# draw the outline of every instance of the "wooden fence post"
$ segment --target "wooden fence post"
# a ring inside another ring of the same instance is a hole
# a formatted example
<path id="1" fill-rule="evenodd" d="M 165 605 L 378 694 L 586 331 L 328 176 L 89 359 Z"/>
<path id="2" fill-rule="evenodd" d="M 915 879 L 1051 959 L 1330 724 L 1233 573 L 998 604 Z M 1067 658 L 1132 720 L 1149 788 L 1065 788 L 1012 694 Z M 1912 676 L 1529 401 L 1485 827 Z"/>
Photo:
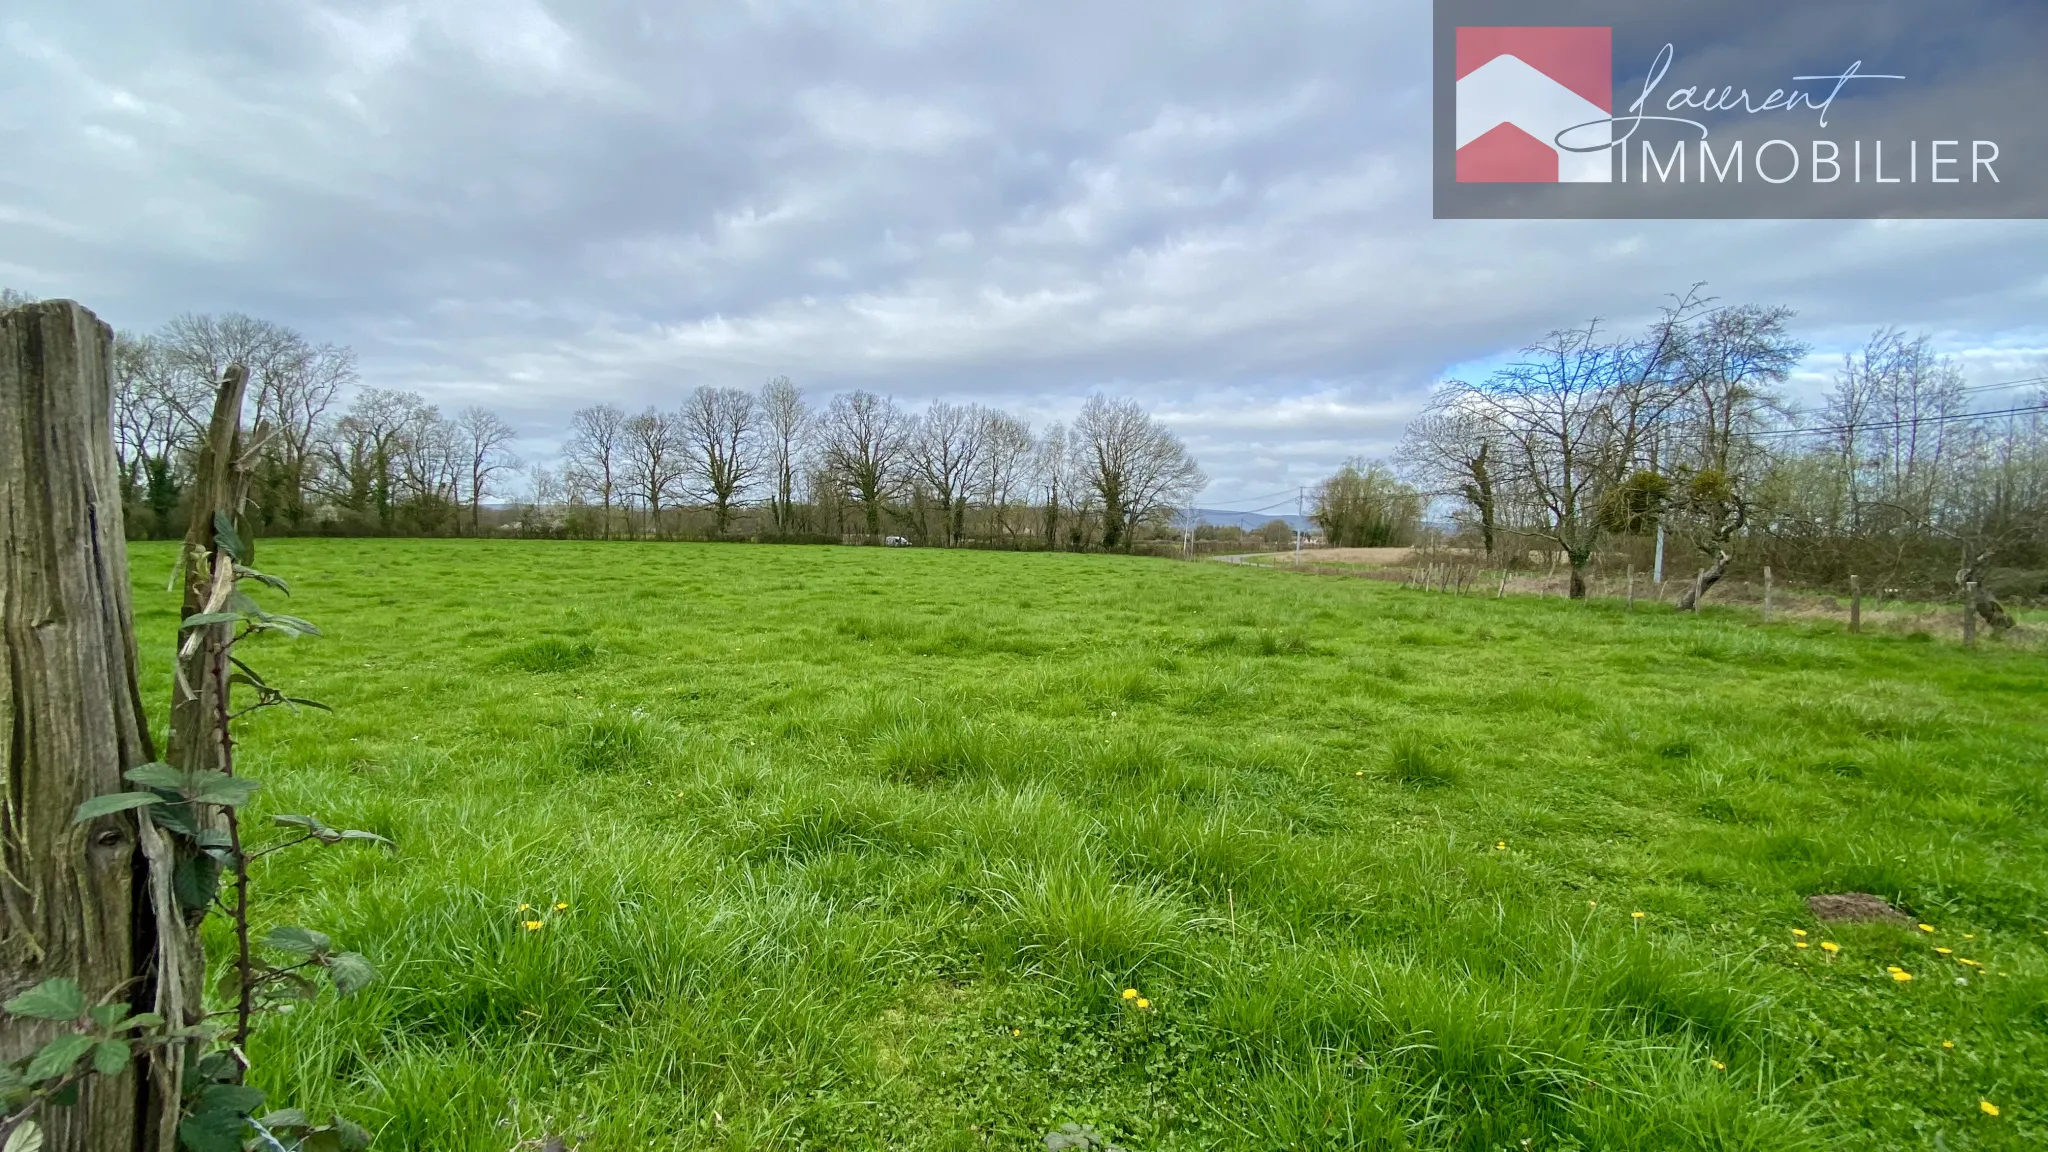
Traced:
<path id="1" fill-rule="evenodd" d="M 1626 584 L 1626 609 L 1632 612 L 1635 599 L 1635 570 L 1633 564 L 1629 564 L 1627 569 Z"/>
<path id="2" fill-rule="evenodd" d="M 0 879 L 0 997 L 12 996 L 50 977 L 71 978 L 92 1002 L 112 994 L 142 1011 L 152 1006 L 148 960 L 154 944 L 134 813 L 120 812 L 74 826 L 74 811 L 87 798 L 128 789 L 121 773 L 155 758 L 139 696 L 119 479 L 110 428 L 112 329 L 81 305 L 60 299 L 0 312 L 0 748 L 7 748 L 8 791 L 0 806 L 5 873 Z M 133 1066 L 115 1078 L 88 1077 L 74 1106 L 41 1109 L 44 1152 L 117 1152 L 135 1147 L 155 1102 Z M 17 1059 L 56 1034 L 58 1024 L 0 1016 L 0 1059 Z"/>
<path id="3" fill-rule="evenodd" d="M 1978 585 L 1976 581 L 1970 581 L 1965 584 L 1963 611 L 1963 643 L 1966 648 L 1974 647 L 1976 640 L 1976 595 Z"/>
<path id="4" fill-rule="evenodd" d="M 1496 598 L 1503 599 L 1510 575 L 1510 569 L 1504 567 L 1502 571 L 1502 575 Z"/>
<path id="5" fill-rule="evenodd" d="M 1860 577 L 1856 575 L 1850 575 L 1851 589 L 1851 600 L 1848 630 L 1851 634 L 1860 632 L 1861 600 Z"/>
<path id="6" fill-rule="evenodd" d="M 1773 593 L 1773 580 L 1771 567 L 1767 565 L 1763 569 L 1764 590 L 1763 607 L 1763 623 L 1769 623 L 1771 617 Z"/>

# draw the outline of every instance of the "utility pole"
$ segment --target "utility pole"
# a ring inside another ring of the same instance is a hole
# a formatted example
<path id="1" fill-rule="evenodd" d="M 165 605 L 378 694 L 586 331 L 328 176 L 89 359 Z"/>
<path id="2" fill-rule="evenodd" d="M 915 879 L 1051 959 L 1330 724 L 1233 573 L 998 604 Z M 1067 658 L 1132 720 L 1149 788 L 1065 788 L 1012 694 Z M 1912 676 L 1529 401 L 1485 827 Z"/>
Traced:
<path id="1" fill-rule="evenodd" d="M 1305 487 L 1298 486 L 1297 505 L 1297 517 L 1295 547 L 1295 563 L 1298 568 L 1302 560 L 1302 541 L 1303 531 L 1300 523 L 1305 513 Z"/>

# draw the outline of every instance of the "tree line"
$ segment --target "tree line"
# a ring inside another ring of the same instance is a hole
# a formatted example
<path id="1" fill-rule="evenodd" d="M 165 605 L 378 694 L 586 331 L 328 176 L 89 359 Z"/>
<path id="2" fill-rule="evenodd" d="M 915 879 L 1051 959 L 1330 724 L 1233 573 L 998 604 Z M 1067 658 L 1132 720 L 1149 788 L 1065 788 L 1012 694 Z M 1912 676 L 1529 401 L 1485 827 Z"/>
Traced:
<path id="1" fill-rule="evenodd" d="M 170 538 L 183 532 L 186 493 L 217 382 L 230 363 L 250 371 L 249 425 L 258 447 L 248 510 L 251 527 L 265 534 L 436 535 L 508 534 L 594 538 L 902 538 L 923 545 L 1125 549 L 1175 530 L 1172 521 L 1207 481 L 1180 438 L 1133 401 L 1095 395 L 1072 422 L 1037 427 L 999 408 L 937 401 L 916 412 L 873 392 L 855 389 L 815 404 L 785 376 L 754 390 L 701 386 L 688 390 L 673 408 L 591 405 L 573 413 L 560 461 L 526 464 L 514 453 L 514 427 L 487 407 L 471 406 L 449 416 L 414 392 L 361 386 L 355 356 L 348 347 L 315 343 L 287 326 L 238 314 L 178 316 L 151 333 L 117 333 L 115 348 L 115 445 L 132 533 Z M 7 289 L 0 307 L 31 301 Z"/>
<path id="2" fill-rule="evenodd" d="M 698 387 L 674 410 L 647 409 L 635 415 L 605 403 L 577 410 L 559 467 L 532 470 L 533 499 L 520 513 L 537 533 L 583 536 L 668 536 L 701 528 L 720 538 L 741 529 L 754 536 L 898 537 L 919 544 L 1125 549 L 1163 531 L 1207 481 L 1179 438 L 1133 401 L 1093 396 L 1070 426 L 1056 421 L 1041 429 L 996 407 L 935 401 L 916 413 L 871 390 L 845 391 L 816 406 L 784 376 L 756 390 Z"/>
<path id="3" fill-rule="evenodd" d="M 1679 604 L 1688 607 L 1737 565 L 1772 565 L 1783 578 L 1829 586 L 1853 573 L 1903 588 L 1928 589 L 1974 580 L 2022 597 L 2048 595 L 2048 389 L 2038 388 L 1984 413 L 1968 388 L 1958 363 L 1933 351 L 1930 339 L 1885 327 L 1844 359 L 1819 405 L 1801 408 L 1785 394 L 1787 378 L 1809 350 L 1791 331 L 1792 311 L 1780 306 L 1718 304 L 1695 289 L 1673 300 L 1641 333 L 1611 333 L 1599 321 L 1549 333 L 1485 379 L 1445 381 L 1407 429 L 1394 461 L 1420 494 L 1449 503 L 1459 529 L 1493 562 L 1548 549 L 1569 566 L 1571 595 L 1582 597 L 1592 565 L 1643 560 L 1653 541 L 1664 540 L 1688 581 Z"/>

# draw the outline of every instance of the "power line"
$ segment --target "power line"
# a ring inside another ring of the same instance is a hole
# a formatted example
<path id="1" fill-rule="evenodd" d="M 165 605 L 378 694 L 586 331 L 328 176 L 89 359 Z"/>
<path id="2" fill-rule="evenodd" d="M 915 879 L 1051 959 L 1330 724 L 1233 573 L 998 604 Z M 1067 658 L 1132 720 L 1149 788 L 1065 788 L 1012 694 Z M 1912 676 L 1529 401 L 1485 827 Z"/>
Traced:
<path id="1" fill-rule="evenodd" d="M 1765 430 L 1740 434 L 1752 438 L 1779 436 L 1871 431 L 1905 427 L 1916 427 L 1968 420 L 1979 420 L 2002 416 L 2036 412 L 2048 412 L 2048 405 L 2037 404 L 1990 411 L 1957 413 L 1828 426 Z"/>

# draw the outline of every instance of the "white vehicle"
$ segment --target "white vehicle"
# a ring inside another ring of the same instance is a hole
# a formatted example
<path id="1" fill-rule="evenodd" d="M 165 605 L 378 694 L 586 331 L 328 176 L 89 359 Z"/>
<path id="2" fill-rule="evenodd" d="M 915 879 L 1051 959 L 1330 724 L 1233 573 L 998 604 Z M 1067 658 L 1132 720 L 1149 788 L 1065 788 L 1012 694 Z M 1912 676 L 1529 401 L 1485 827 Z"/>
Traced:
<path id="1" fill-rule="evenodd" d="M 911 546 L 911 542 L 905 537 L 891 535 L 885 538 L 885 545 L 891 547 L 906 547 Z"/>

